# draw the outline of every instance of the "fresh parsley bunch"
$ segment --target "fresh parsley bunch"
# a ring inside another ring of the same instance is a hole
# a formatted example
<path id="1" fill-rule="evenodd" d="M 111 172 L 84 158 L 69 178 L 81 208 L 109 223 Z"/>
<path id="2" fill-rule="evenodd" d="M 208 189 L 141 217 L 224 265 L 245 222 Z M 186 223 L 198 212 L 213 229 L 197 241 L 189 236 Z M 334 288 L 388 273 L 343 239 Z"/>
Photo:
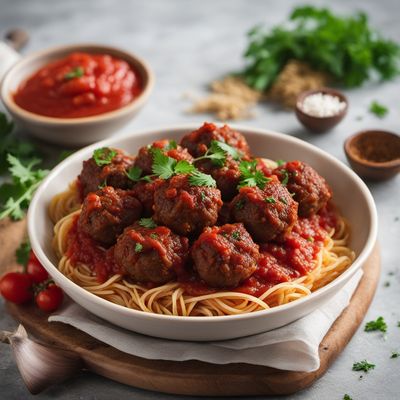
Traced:
<path id="1" fill-rule="evenodd" d="M 261 91 L 269 88 L 285 65 L 291 59 L 304 61 L 314 68 L 329 73 L 338 83 L 348 87 L 354 87 L 359 86 L 370 78 L 373 73 L 379 76 L 381 80 L 388 80 L 399 74 L 400 47 L 397 43 L 383 38 L 369 26 L 367 14 L 361 12 L 348 17 L 337 16 L 327 9 L 310 6 L 302 6 L 294 9 L 290 17 L 290 28 L 284 25 L 278 26 L 267 32 L 258 25 L 249 32 L 249 43 L 244 56 L 248 61 L 248 65 L 243 72 L 243 76 L 248 85 Z"/>

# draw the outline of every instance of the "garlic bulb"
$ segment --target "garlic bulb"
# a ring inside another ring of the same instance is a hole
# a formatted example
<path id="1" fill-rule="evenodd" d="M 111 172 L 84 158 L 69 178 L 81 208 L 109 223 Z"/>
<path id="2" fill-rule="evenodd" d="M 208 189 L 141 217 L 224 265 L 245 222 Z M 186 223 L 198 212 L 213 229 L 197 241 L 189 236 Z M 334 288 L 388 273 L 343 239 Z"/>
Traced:
<path id="1" fill-rule="evenodd" d="M 28 338 L 27 332 L 23 326 L 20 324 L 15 332 L 0 332 L 0 341 L 4 342 L 8 341 L 10 343 L 16 363 L 23 379 L 28 389 L 32 394 L 36 394 L 57 383 L 59 383 L 69 378 L 82 368 L 82 362 L 79 356 L 73 352 L 41 344 Z"/>

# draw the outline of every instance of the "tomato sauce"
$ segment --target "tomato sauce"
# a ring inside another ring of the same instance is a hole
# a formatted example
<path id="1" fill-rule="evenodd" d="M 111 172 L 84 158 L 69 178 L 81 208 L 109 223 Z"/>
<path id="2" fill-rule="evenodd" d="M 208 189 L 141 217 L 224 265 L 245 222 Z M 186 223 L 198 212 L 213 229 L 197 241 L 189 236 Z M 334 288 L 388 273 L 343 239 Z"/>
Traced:
<path id="1" fill-rule="evenodd" d="M 58 118 L 75 118 L 86 117 L 105 113 L 122 107 L 133 101 L 142 91 L 142 84 L 138 72 L 124 60 L 112 57 L 106 54 L 72 53 L 66 57 L 48 64 L 42 68 L 21 84 L 14 96 L 15 101 L 22 109 L 41 115 Z"/>
<path id="2" fill-rule="evenodd" d="M 73 222 L 71 229 L 68 236 L 68 249 L 66 254 L 73 266 L 79 263 L 87 265 L 91 268 L 99 283 L 104 283 L 112 274 L 122 274 L 121 270 L 114 261 L 113 247 L 107 250 L 98 245 L 96 242 L 78 228 L 78 221 L 79 217 L 77 216 Z"/>
<path id="3" fill-rule="evenodd" d="M 328 206 L 312 217 L 299 218 L 292 231 L 282 242 L 269 242 L 260 246 L 260 257 L 256 271 L 238 287 L 233 289 L 228 289 L 260 297 L 268 289 L 277 284 L 293 280 L 306 274 L 314 268 L 317 255 L 324 243 L 329 231 L 337 226 L 337 212 L 332 206 Z M 117 266 L 114 260 L 113 247 L 107 250 L 101 247 L 86 234 L 80 231 L 78 227 L 78 218 L 77 216 L 69 233 L 69 245 L 67 254 L 73 265 L 79 262 L 90 266 L 99 282 L 104 282 L 113 274 L 124 274 L 123 270 Z M 176 270 L 178 282 L 188 295 L 197 296 L 213 293 L 218 291 L 204 283 L 191 269 L 182 267 Z M 149 288 L 156 286 L 148 283 Z M 166 229 L 161 226 L 155 229 Z"/>
<path id="4" fill-rule="evenodd" d="M 332 206 L 328 206 L 322 210 L 317 214 L 307 218 L 299 218 L 292 231 L 282 242 L 269 242 L 260 246 L 260 250 L 261 256 L 259 260 L 257 270 L 235 290 L 258 297 L 271 287 L 277 284 L 290 281 L 307 274 L 314 268 L 315 264 L 316 258 L 330 230 L 336 227 L 337 223 L 336 212 Z"/>

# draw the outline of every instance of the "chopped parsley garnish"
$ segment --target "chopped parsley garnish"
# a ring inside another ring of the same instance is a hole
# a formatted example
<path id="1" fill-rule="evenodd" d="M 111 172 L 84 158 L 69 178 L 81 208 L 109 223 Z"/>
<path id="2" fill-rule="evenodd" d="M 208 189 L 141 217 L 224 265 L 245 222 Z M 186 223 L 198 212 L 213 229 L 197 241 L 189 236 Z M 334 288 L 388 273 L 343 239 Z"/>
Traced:
<path id="1" fill-rule="evenodd" d="M 156 228 L 157 226 L 157 225 L 151 217 L 149 218 L 141 218 L 139 221 L 139 225 L 143 227 L 150 228 Z"/>
<path id="2" fill-rule="evenodd" d="M 28 241 L 27 241 L 22 243 L 16 251 L 16 259 L 19 265 L 26 266 L 28 262 L 30 254 L 31 248 L 30 242 Z"/>
<path id="3" fill-rule="evenodd" d="M 132 166 L 126 173 L 129 179 L 136 182 L 140 180 L 141 180 L 142 170 L 142 169 L 136 166 Z"/>
<path id="4" fill-rule="evenodd" d="M 281 171 L 284 175 L 284 177 L 281 183 L 284 186 L 286 186 L 288 182 L 289 178 L 289 174 L 287 170 L 286 169 L 282 169 Z"/>
<path id="5" fill-rule="evenodd" d="M 102 183 L 98 185 L 98 189 L 100 189 L 100 190 L 107 186 L 107 179 L 105 179 Z"/>
<path id="6" fill-rule="evenodd" d="M 400 357 L 400 353 L 395 351 L 393 351 L 390 358 L 396 358 Z"/>
<path id="7" fill-rule="evenodd" d="M 375 331 L 380 331 L 386 333 L 387 331 L 387 325 L 382 316 L 380 316 L 374 321 L 370 321 L 366 323 L 364 331 L 365 330 L 366 332 Z"/>
<path id="8" fill-rule="evenodd" d="M 362 361 L 354 363 L 352 369 L 354 371 L 360 371 L 367 372 L 375 368 L 375 364 L 370 363 L 366 360 L 362 360 Z"/>
<path id="9" fill-rule="evenodd" d="M 83 76 L 85 72 L 83 68 L 81 67 L 75 67 L 69 72 L 64 75 L 64 79 L 69 80 L 76 78 L 82 77 Z"/>
<path id="10" fill-rule="evenodd" d="M 189 181 L 190 185 L 195 186 L 199 186 L 216 187 L 216 182 L 212 176 L 201 172 L 197 170 L 194 171 L 194 172 L 190 174 L 189 179 Z"/>
<path id="11" fill-rule="evenodd" d="M 236 202 L 235 207 L 238 211 L 239 210 L 243 209 L 245 202 L 245 200 L 244 199 L 240 199 Z"/>
<path id="12" fill-rule="evenodd" d="M 134 253 L 140 253 L 142 251 L 143 247 L 143 245 L 139 243 L 136 243 L 134 251 L 136 252 Z"/>
<path id="13" fill-rule="evenodd" d="M 231 233 L 233 234 L 231 235 L 233 239 L 238 240 L 240 240 L 241 236 L 240 237 L 240 233 L 239 231 L 235 231 Z"/>
<path id="14" fill-rule="evenodd" d="M 202 202 L 204 202 L 205 201 L 207 197 L 204 192 L 202 192 L 200 193 Z"/>
<path id="15" fill-rule="evenodd" d="M 276 161 L 278 167 L 279 167 L 285 164 L 285 161 L 281 159 L 277 160 Z"/>
<path id="16" fill-rule="evenodd" d="M 280 196 L 279 201 L 286 205 L 288 204 L 285 198 L 281 197 Z"/>
<path id="17" fill-rule="evenodd" d="M 243 187 L 247 186 L 252 187 L 258 186 L 260 189 L 264 189 L 266 185 L 270 180 L 270 178 L 267 178 L 261 171 L 256 169 L 257 165 L 257 159 L 252 161 L 241 161 L 239 165 L 239 169 L 241 174 L 240 181 L 238 187 Z"/>
<path id="18" fill-rule="evenodd" d="M 113 158 L 117 155 L 116 151 L 107 147 L 105 147 L 94 150 L 93 154 L 93 158 L 98 166 L 100 166 L 107 165 L 111 163 Z"/>
<path id="19" fill-rule="evenodd" d="M 266 199 L 265 197 L 265 202 L 269 203 L 274 204 L 276 203 L 276 199 L 275 201 L 274 197 L 267 197 Z"/>
<path id="20" fill-rule="evenodd" d="M 354 400 L 349 396 L 351 395 L 345 394 L 343 398 L 343 400 Z"/>
<path id="21" fill-rule="evenodd" d="M 174 140 L 169 140 L 168 144 L 163 148 L 168 151 L 168 150 L 177 149 L 177 142 Z"/>
<path id="22" fill-rule="evenodd" d="M 152 233 L 151 232 L 150 237 L 155 240 L 158 239 L 158 235 L 156 233 Z"/>
<path id="23" fill-rule="evenodd" d="M 370 105 L 369 109 L 370 113 L 374 114 L 375 115 L 380 118 L 382 118 L 386 116 L 389 111 L 388 108 L 381 104 L 376 101 L 373 101 Z"/>

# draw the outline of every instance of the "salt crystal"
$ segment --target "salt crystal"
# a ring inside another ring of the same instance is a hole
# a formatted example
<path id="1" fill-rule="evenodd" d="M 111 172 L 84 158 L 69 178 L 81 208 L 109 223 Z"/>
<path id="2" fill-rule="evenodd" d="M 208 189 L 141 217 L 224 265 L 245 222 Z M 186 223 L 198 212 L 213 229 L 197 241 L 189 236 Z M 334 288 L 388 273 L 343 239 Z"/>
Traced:
<path id="1" fill-rule="evenodd" d="M 315 93 L 308 96 L 300 103 L 298 103 L 298 107 L 305 113 L 311 116 L 318 117 L 330 117 L 338 114 L 343 111 L 346 106 L 345 102 L 341 101 L 339 97 L 328 94 L 319 93 Z"/>

